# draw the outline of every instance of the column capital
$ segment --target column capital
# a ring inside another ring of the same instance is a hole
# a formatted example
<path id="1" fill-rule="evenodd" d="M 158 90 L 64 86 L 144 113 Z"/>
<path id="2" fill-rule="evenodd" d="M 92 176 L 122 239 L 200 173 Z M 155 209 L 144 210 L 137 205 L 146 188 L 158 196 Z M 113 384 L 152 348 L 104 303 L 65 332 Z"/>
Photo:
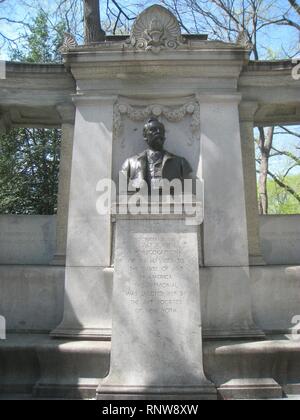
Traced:
<path id="1" fill-rule="evenodd" d="M 239 104 L 242 99 L 242 95 L 239 93 L 234 92 L 222 93 L 217 92 L 207 93 L 200 93 L 200 92 L 195 95 L 197 99 L 201 106 L 201 103 L 235 103 Z"/>
<path id="2" fill-rule="evenodd" d="M 60 116 L 63 124 L 65 123 L 74 124 L 75 120 L 75 107 L 73 103 L 64 103 L 66 104 L 61 104 L 56 106 L 56 109 Z"/>
<path id="3" fill-rule="evenodd" d="M 7 132 L 7 130 L 11 128 L 11 122 L 10 113 L 8 112 L 2 112 L 4 113 L 0 113 L 0 132 Z"/>
<path id="4" fill-rule="evenodd" d="M 240 120 L 242 122 L 250 122 L 254 123 L 254 117 L 259 105 L 258 102 L 254 101 L 242 101 L 239 106 Z"/>
<path id="5" fill-rule="evenodd" d="M 93 94 L 94 95 L 84 93 L 80 93 L 72 96 L 73 103 L 76 105 L 84 105 L 89 106 L 96 105 L 100 105 L 104 103 L 109 103 L 113 104 L 117 101 L 118 97 L 118 95 Z"/>

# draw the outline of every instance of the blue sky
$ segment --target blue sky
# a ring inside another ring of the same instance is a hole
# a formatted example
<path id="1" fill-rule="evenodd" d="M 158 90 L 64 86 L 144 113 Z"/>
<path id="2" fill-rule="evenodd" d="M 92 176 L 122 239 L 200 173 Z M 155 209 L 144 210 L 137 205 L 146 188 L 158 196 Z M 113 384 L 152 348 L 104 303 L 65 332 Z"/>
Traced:
<path id="1" fill-rule="evenodd" d="M 288 51 L 292 49 L 295 53 L 299 46 L 299 35 L 295 29 L 284 26 L 271 26 L 261 31 L 260 40 L 261 48 L 260 50 L 261 58 L 269 57 L 267 49 L 270 48 L 276 56 L 284 57 L 283 50 Z M 8 16 L 15 20 L 22 20 L 31 21 L 30 17 L 36 12 L 36 5 L 40 5 L 43 9 L 52 13 L 55 11 L 55 0 L 5 0 L 5 2 L 0 4 L 0 16 Z M 269 12 L 273 17 L 279 17 L 282 9 L 288 10 L 289 6 L 288 0 L 270 0 L 265 3 L 273 6 Z M 11 37 L 15 38 L 21 29 L 18 25 L 7 24 L 0 21 L 2 32 Z M 133 3 L 140 3 L 135 0 L 130 1 L 121 0 L 117 0 L 131 16 L 139 10 L 135 7 L 130 5 Z M 155 3 L 159 3 L 159 0 L 154 1 L 148 0 L 144 0 L 143 5 L 145 7 Z M 102 19 L 105 20 L 105 14 L 106 0 L 102 0 Z M 2 49 L 2 56 L 7 57 L 7 51 Z M 296 14 L 292 13 L 293 18 L 300 21 Z M 240 0 L 235 0 L 238 4 Z M 182 9 L 183 13 L 187 10 Z M 188 24 L 188 20 L 184 23 Z"/>
<path id="2" fill-rule="evenodd" d="M 297 156 L 300 160 L 300 149 L 296 149 L 298 147 L 300 148 L 300 139 L 290 135 L 279 135 L 274 136 L 273 144 L 276 149 L 290 152 Z M 290 159 L 285 156 L 275 156 L 270 159 L 270 168 L 271 172 L 279 176 L 284 174 L 288 168 L 290 168 L 294 162 Z M 300 166 L 297 166 L 289 172 L 289 175 L 296 175 L 300 174 Z M 300 134 L 300 126 L 288 126 L 289 129 L 296 132 Z M 278 131 L 282 132 L 282 129 L 276 128 L 275 132 Z M 255 128 L 255 137 L 258 133 Z"/>

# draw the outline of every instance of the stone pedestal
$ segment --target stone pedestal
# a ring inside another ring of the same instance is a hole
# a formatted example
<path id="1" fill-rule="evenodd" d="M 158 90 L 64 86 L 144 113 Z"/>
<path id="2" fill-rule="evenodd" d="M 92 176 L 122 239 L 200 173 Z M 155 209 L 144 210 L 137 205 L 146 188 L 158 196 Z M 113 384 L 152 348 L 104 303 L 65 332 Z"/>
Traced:
<path id="1" fill-rule="evenodd" d="M 199 277 L 198 242 L 198 226 L 188 226 L 183 215 L 162 216 L 154 215 L 129 216 L 117 216 L 116 225 L 116 246 L 113 303 L 113 319 L 111 365 L 109 375 L 99 387 L 97 393 L 98 399 L 104 400 L 113 399 L 216 399 L 216 389 L 206 378 L 203 371 Z"/>

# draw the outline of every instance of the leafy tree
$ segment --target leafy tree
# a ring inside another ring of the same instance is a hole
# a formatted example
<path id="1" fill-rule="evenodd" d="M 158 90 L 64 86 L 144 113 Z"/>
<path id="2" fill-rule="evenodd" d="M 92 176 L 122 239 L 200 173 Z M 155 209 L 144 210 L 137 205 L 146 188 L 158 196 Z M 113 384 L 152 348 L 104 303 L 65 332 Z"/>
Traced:
<path id="1" fill-rule="evenodd" d="M 300 214 L 300 202 L 284 188 L 282 188 L 274 179 L 269 179 L 267 189 L 268 187 L 269 203 L 269 214 Z M 294 191 L 300 195 L 300 174 L 298 175 L 289 176 L 282 181 L 289 185 Z"/>
<path id="2" fill-rule="evenodd" d="M 282 206 L 282 201 L 284 197 L 284 202 L 298 203 L 299 207 L 293 206 L 294 210 L 300 207 L 300 192 L 298 185 L 294 183 L 294 178 L 290 175 L 292 171 L 300 171 L 300 164 L 299 143 L 300 133 L 296 129 L 281 126 L 277 127 L 272 127 L 266 130 L 262 127 L 258 129 L 258 135 L 256 139 L 257 151 L 257 162 L 258 166 L 257 173 L 259 174 L 258 181 L 258 201 L 260 214 L 274 213 L 275 208 L 281 209 L 279 214 L 282 214 L 283 209 L 288 207 Z M 282 142 L 285 135 L 294 140 L 293 145 L 289 147 Z M 277 158 L 276 165 L 271 169 L 271 163 Z M 274 199 L 278 198 L 278 204 L 276 207 Z M 281 146 L 277 143 L 281 138 Z M 273 196 L 269 197 L 270 193 Z"/>
<path id="3" fill-rule="evenodd" d="M 12 129 L 8 135 L 0 136 L 0 213 L 27 214 L 55 214 L 57 203 L 58 176 L 59 168 L 59 153 L 61 138 L 60 130 L 56 129 L 29 129 Z"/>
<path id="4" fill-rule="evenodd" d="M 23 40 L 17 48 L 10 49 L 10 56 L 11 60 L 32 63 L 58 63 L 62 60 L 61 55 L 59 52 L 59 48 L 63 42 L 64 32 L 66 29 L 66 24 L 63 22 L 58 22 L 53 29 L 50 27 L 49 18 L 47 14 L 41 9 L 34 20 L 33 24 L 29 25 L 29 32 L 24 36 Z"/>

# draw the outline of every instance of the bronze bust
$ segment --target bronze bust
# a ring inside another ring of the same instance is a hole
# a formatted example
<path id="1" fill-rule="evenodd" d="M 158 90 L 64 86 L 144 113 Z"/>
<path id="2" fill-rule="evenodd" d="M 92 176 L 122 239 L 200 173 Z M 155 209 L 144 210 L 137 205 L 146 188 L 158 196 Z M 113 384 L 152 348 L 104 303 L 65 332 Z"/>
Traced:
<path id="1" fill-rule="evenodd" d="M 157 118 L 153 117 L 148 120 L 144 126 L 143 135 L 148 147 L 145 151 L 138 155 L 128 158 L 124 163 L 122 167 L 122 172 L 127 178 L 133 188 L 138 189 L 142 188 L 144 182 L 146 182 L 150 191 L 156 189 L 156 185 L 163 179 L 170 181 L 178 179 L 183 183 L 184 179 L 189 179 L 192 171 L 191 167 L 185 158 L 174 155 L 164 149 L 165 135 L 165 127 Z"/>

